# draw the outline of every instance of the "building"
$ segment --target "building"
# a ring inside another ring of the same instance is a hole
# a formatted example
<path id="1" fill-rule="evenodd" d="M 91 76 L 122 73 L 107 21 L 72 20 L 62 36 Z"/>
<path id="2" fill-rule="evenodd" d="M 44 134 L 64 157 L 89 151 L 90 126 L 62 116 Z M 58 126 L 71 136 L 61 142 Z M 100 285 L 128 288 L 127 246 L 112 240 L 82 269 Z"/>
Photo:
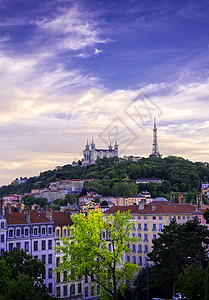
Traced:
<path id="1" fill-rule="evenodd" d="M 135 196 L 123 196 L 113 197 L 112 203 L 117 206 L 121 206 L 136 205 L 134 204 L 138 205 L 142 200 L 146 199 L 147 203 L 151 202 L 154 199 L 152 198 L 148 198 L 142 195 L 137 195 Z"/>
<path id="2" fill-rule="evenodd" d="M 156 183 L 161 183 L 165 180 L 158 178 L 138 178 L 140 179 L 136 179 L 136 184 L 141 184 Z"/>
<path id="3" fill-rule="evenodd" d="M 19 212 L 5 211 L 6 232 L 6 238 L 5 243 L 7 251 L 12 251 L 15 246 L 20 249 L 24 249 L 27 253 L 32 255 L 35 259 L 44 261 L 46 266 L 45 271 L 45 275 L 43 276 L 44 284 L 48 287 L 50 296 L 54 296 L 54 274 L 52 271 L 56 265 L 54 264 L 55 258 L 54 251 L 53 249 L 55 237 L 54 230 L 54 224 L 51 218 L 50 213 L 46 212 L 46 213 L 34 210 L 30 210 L 29 208 L 25 208 L 23 212 L 21 208 Z"/>
<path id="4" fill-rule="evenodd" d="M 91 164 L 95 164 L 97 159 L 116 157 L 118 157 L 118 148 L 117 141 L 114 146 L 114 147 L 111 146 L 111 142 L 110 144 L 108 148 L 109 149 L 97 149 L 93 140 L 92 141 L 92 142 L 90 146 L 89 147 L 88 140 L 83 153 L 83 157 L 82 164 L 83 166 Z"/>
<path id="5" fill-rule="evenodd" d="M 132 217 L 132 221 L 134 224 L 134 228 L 132 232 L 132 236 L 140 239 L 139 243 L 129 245 L 129 252 L 126 256 L 126 261 L 131 262 L 138 264 L 141 269 L 148 264 L 148 259 L 147 255 L 152 249 L 152 240 L 156 239 L 158 235 L 162 230 L 164 226 L 169 224 L 172 219 L 176 219 L 177 223 L 182 224 L 188 220 L 192 219 L 195 212 L 195 206 L 188 204 L 178 204 L 170 202 L 164 198 L 160 197 L 156 199 L 147 205 L 145 201 L 140 202 L 139 205 L 121 206 L 113 206 L 108 210 L 104 212 L 105 216 L 116 213 L 119 209 L 120 212 L 131 210 L 130 211 Z"/>

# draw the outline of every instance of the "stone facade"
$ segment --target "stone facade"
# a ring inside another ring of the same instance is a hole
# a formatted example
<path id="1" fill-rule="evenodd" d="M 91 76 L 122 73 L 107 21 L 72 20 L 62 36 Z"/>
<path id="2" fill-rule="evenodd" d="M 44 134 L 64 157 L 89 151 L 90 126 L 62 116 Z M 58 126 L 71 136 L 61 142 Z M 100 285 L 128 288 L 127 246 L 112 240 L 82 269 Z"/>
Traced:
<path id="1" fill-rule="evenodd" d="M 96 163 L 97 158 L 98 159 L 107 158 L 118 157 L 118 148 L 117 141 L 114 146 L 114 147 L 111 146 L 111 142 L 110 144 L 108 148 L 109 149 L 96 149 L 96 147 L 94 142 L 93 139 L 91 145 L 88 144 L 88 141 L 83 152 L 84 159 L 83 157 L 82 164 L 83 166 Z"/>

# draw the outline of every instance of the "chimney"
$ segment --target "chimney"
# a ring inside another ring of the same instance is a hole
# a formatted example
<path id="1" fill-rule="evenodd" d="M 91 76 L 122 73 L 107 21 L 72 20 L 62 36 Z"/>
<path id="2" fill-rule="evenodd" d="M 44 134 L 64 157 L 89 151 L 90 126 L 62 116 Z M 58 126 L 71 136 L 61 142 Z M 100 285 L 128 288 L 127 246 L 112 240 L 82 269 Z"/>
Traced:
<path id="1" fill-rule="evenodd" d="M 22 208 L 21 204 L 17 206 L 17 209 L 19 213 L 22 213 Z"/>
<path id="2" fill-rule="evenodd" d="M 47 218 L 52 221 L 52 209 L 51 208 L 47 208 L 46 211 L 46 218 Z"/>
<path id="3" fill-rule="evenodd" d="M 28 222 L 30 222 L 30 208 L 28 207 L 27 206 L 24 210 L 24 219 Z"/>
<path id="4" fill-rule="evenodd" d="M 5 200 L 3 199 L 0 200 L 1 202 L 1 214 L 4 215 L 5 215 Z"/>
<path id="5" fill-rule="evenodd" d="M 156 209 L 156 205 L 152 205 L 152 211 L 155 211 Z"/>
<path id="6" fill-rule="evenodd" d="M 197 200 L 197 208 L 198 210 L 202 208 L 202 194 L 198 194 L 196 198 Z"/>
<path id="7" fill-rule="evenodd" d="M 142 199 L 138 204 L 138 208 L 139 210 L 143 210 L 145 205 L 146 205 L 146 199 Z"/>

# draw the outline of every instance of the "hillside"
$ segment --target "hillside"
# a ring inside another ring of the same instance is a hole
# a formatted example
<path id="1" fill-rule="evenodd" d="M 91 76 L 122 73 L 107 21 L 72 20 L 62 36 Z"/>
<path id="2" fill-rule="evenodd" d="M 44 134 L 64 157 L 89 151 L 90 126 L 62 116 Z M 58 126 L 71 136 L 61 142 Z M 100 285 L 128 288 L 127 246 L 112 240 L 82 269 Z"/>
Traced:
<path id="1" fill-rule="evenodd" d="M 209 164 L 201 162 L 194 162 L 178 157 L 169 156 L 165 158 L 143 158 L 137 162 L 129 160 L 121 162 L 115 161 L 114 163 L 114 159 L 100 159 L 97 164 L 84 167 L 79 166 L 73 167 L 70 165 L 65 165 L 59 170 L 50 170 L 43 172 L 41 172 L 39 176 L 32 177 L 28 179 L 27 183 L 19 185 L 18 183 L 14 182 L 7 186 L 0 187 L 0 197 L 13 194 L 23 194 L 30 191 L 34 188 L 41 188 L 48 187 L 50 182 L 53 181 L 68 179 L 81 179 L 94 178 L 98 180 L 91 182 L 85 184 L 86 189 L 92 188 L 104 195 L 120 195 L 123 189 L 122 195 L 127 192 L 125 186 L 128 187 L 131 182 L 133 193 L 130 191 L 127 193 L 131 194 L 136 192 L 135 180 L 138 178 L 146 178 L 155 177 L 164 179 L 163 183 L 158 185 L 154 184 L 144 185 L 139 185 L 138 190 L 145 188 L 151 192 L 153 196 L 166 195 L 172 192 L 199 192 L 201 187 L 201 181 L 209 181 Z M 124 187 L 120 185 L 127 176 L 130 180 L 124 183 Z"/>

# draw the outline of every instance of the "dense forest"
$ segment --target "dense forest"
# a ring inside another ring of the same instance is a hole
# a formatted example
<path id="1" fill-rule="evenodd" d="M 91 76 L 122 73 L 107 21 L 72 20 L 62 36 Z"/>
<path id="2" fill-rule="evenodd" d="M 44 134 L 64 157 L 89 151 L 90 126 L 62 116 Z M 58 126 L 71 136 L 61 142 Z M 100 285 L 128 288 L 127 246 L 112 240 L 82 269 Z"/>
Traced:
<path id="1" fill-rule="evenodd" d="M 59 180 L 70 179 L 80 179 L 95 178 L 96 180 L 85 184 L 82 194 L 85 194 L 88 190 L 92 189 L 105 196 L 114 195 L 133 195 L 143 189 L 150 191 L 153 197 L 162 196 L 169 197 L 170 193 L 187 192 L 189 196 L 187 200 L 191 200 L 193 194 L 200 192 L 201 185 L 201 181 L 209 181 L 209 164 L 201 162 L 194 162 L 178 157 L 171 156 L 163 158 L 143 158 L 136 162 L 129 160 L 125 160 L 121 162 L 116 158 L 104 159 L 98 160 L 97 164 L 86 166 L 85 167 L 79 166 L 73 167 L 70 165 L 66 165 L 58 170 L 50 170 L 43 172 L 41 172 L 39 176 L 29 178 L 27 182 L 19 185 L 16 181 L 7 186 L 2 186 L 0 189 L 0 196 L 15 194 L 23 194 L 30 191 L 34 188 L 43 188 L 48 187 L 50 182 Z M 138 178 L 150 178 L 155 177 L 165 180 L 162 184 L 158 184 L 136 185 L 134 181 Z"/>

